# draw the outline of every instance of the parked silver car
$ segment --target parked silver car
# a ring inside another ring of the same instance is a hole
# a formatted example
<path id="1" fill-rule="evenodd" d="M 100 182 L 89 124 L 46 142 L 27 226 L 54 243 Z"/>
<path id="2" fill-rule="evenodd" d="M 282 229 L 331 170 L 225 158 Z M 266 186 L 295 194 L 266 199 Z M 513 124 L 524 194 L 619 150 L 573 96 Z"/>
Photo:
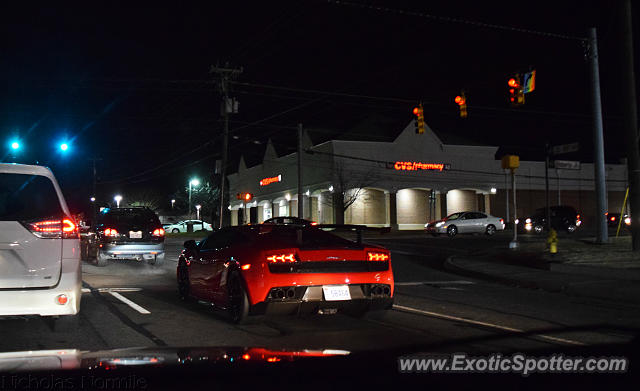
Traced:
<path id="1" fill-rule="evenodd" d="M 504 219 L 492 216 L 482 212 L 470 211 L 472 212 L 460 212 L 452 214 L 443 219 L 435 221 L 425 224 L 425 231 L 435 236 L 442 234 L 446 234 L 452 238 L 459 233 L 485 233 L 492 236 L 497 231 L 505 229 Z"/>

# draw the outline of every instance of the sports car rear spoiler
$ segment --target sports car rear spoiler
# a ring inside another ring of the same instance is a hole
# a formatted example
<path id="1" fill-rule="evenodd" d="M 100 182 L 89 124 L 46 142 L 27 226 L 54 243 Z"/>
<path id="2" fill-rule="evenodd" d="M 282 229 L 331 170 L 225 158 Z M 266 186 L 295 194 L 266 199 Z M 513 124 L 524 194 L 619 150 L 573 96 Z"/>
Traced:
<path id="1" fill-rule="evenodd" d="M 313 226 L 320 229 L 331 229 L 339 231 L 355 231 L 357 234 L 357 243 L 362 244 L 362 236 L 363 231 L 376 232 L 382 234 L 390 232 L 391 228 L 389 227 L 371 227 L 363 225 L 343 224 L 318 224 Z"/>

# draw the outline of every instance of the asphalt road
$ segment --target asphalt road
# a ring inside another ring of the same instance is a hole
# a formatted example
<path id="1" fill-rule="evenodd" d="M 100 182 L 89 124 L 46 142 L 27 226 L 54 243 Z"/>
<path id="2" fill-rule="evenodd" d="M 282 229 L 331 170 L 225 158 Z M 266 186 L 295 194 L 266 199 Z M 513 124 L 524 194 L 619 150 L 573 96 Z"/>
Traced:
<path id="1" fill-rule="evenodd" d="M 339 314 L 298 317 L 267 317 L 256 323 L 239 326 L 231 324 L 224 313 L 201 304 L 180 302 L 176 293 L 175 266 L 183 239 L 168 238 L 166 243 L 167 261 L 160 267 L 129 261 L 113 262 L 101 268 L 88 263 L 83 264 L 84 295 L 82 299 L 79 329 L 72 331 L 53 331 L 48 322 L 39 318 L 0 318 L 0 351 L 14 351 L 69 348 L 96 350 L 130 347 L 179 346 L 254 346 L 297 349 L 326 348 L 353 350 L 395 348 L 414 349 L 418 346 L 430 351 L 455 351 L 476 352 L 545 349 L 556 346 L 627 342 L 633 338 L 633 329 L 640 328 L 639 308 L 614 302 L 597 301 L 485 282 L 445 272 L 441 264 L 449 256 L 507 244 L 510 238 L 505 232 L 490 238 L 482 235 L 447 238 L 404 233 L 391 236 L 372 236 L 369 240 L 391 248 L 396 284 L 395 304 L 393 310 L 371 313 L 361 319 Z"/>

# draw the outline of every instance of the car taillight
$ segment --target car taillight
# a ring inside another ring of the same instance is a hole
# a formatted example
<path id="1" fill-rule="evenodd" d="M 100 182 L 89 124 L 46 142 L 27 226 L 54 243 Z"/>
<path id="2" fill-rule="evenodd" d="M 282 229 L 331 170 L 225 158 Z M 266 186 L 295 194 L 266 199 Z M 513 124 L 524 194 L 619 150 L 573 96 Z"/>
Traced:
<path id="1" fill-rule="evenodd" d="M 63 218 L 62 220 L 58 219 L 50 219 L 27 223 L 27 228 L 36 236 L 40 238 L 46 238 L 57 239 L 55 238 L 75 239 L 79 238 L 79 233 L 77 225 L 69 218 Z"/>
<path id="2" fill-rule="evenodd" d="M 388 261 L 389 259 L 389 254 L 380 252 L 369 252 L 368 251 L 367 256 L 368 261 Z"/>
<path id="3" fill-rule="evenodd" d="M 162 228 L 158 228 L 153 231 L 152 235 L 157 237 L 161 237 L 165 235 L 165 230 Z"/>
<path id="4" fill-rule="evenodd" d="M 118 233 L 116 229 L 110 228 L 106 228 L 103 232 L 103 233 L 105 236 L 109 236 L 114 237 L 118 235 Z"/>
<path id="5" fill-rule="evenodd" d="M 281 263 L 292 262 L 296 262 L 295 255 L 294 253 L 290 253 L 286 254 L 276 254 L 265 257 L 267 261 L 273 263 Z"/>
<path id="6" fill-rule="evenodd" d="M 319 225 L 318 224 L 318 223 L 314 221 L 309 224 L 313 226 Z"/>
<path id="7" fill-rule="evenodd" d="M 504 224 L 504 219 L 501 218 L 500 221 L 501 224 Z"/>

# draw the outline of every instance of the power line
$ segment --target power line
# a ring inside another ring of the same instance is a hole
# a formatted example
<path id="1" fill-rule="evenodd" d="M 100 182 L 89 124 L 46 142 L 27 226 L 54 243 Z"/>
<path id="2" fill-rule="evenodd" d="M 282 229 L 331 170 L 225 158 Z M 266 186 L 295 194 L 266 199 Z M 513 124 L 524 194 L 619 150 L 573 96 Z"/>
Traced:
<path id="1" fill-rule="evenodd" d="M 535 30 L 517 27 L 501 25 L 490 23 L 474 21 L 465 19 L 434 15 L 420 12 L 397 9 L 377 5 L 356 3 L 356 2 L 336 0 L 327 0 L 327 2 L 337 5 L 355 7 L 377 11 L 391 13 L 401 15 L 406 15 L 444 22 L 454 23 L 467 25 L 504 31 L 508 31 L 533 35 L 555 38 L 579 41 L 583 42 L 587 41 L 587 37 L 580 37 L 563 34 Z"/>

